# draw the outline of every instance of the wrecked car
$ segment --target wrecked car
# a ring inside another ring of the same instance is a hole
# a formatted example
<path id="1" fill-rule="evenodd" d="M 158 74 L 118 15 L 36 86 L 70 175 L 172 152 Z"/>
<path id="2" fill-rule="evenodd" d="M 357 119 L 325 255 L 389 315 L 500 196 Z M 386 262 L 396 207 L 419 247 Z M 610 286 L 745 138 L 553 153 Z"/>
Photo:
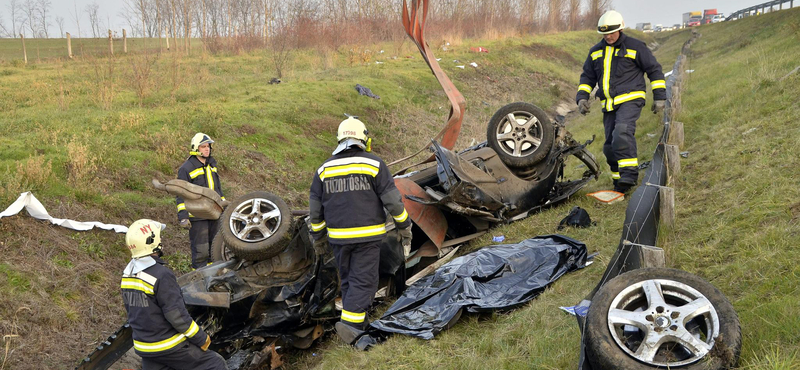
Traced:
<path id="1" fill-rule="evenodd" d="M 396 171 L 395 181 L 412 222 L 412 252 L 406 259 L 391 218 L 387 217 L 387 236 L 381 248 L 379 296 L 391 296 L 403 290 L 416 277 L 406 278 L 413 273 L 424 274 L 454 255 L 458 245 L 484 234 L 492 226 L 522 219 L 541 209 L 566 200 L 600 173 L 596 160 L 585 148 L 592 140 L 580 144 L 568 133 L 562 120 L 554 123 L 543 110 L 530 103 L 513 103 L 499 109 L 487 125 L 487 141 L 457 152 L 453 150 L 463 119 L 465 100 L 439 66 L 422 37 L 424 21 L 417 10 L 428 3 L 415 1 L 410 12 L 404 8 L 403 23 L 450 100 L 451 109 L 446 126 L 420 153 L 430 151 L 431 157 Z M 184 299 L 193 317 L 213 339 L 211 347 L 226 358 L 230 369 L 272 368 L 280 364 L 275 345 L 307 349 L 341 315 L 336 306 L 339 290 L 339 279 L 332 253 L 316 254 L 310 236 L 308 211 L 291 211 L 279 196 L 258 190 L 226 203 L 215 192 L 178 180 L 165 183 L 153 182 L 156 188 L 183 197 L 188 211 L 203 218 L 220 220 L 220 231 L 212 242 L 212 264 L 179 277 Z M 132 347 L 131 329 L 125 324 L 82 360 L 77 369 L 107 369 Z M 576 179 L 566 180 L 566 160 L 577 157 L 586 171 Z M 389 164 L 395 166 L 412 156 Z"/>

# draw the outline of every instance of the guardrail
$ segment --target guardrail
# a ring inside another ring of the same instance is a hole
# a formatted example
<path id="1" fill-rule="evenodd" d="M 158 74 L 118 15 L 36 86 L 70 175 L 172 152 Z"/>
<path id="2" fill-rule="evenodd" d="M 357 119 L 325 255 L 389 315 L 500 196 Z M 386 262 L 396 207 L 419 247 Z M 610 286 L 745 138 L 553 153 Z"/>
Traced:
<path id="1" fill-rule="evenodd" d="M 742 9 L 733 13 L 726 18 L 726 21 L 743 18 L 752 15 L 761 14 L 766 13 L 765 9 L 769 8 L 772 12 L 773 7 L 777 6 L 780 8 L 777 10 L 783 10 L 783 4 L 789 3 L 789 7 L 787 9 L 794 7 L 794 0 L 774 0 L 757 5 Z"/>

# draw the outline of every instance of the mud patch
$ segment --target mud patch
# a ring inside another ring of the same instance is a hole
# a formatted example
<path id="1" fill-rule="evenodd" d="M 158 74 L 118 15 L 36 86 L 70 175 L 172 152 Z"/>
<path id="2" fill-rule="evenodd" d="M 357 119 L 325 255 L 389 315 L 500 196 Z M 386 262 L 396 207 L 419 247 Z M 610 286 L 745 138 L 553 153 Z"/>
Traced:
<path id="1" fill-rule="evenodd" d="M 523 50 L 536 56 L 541 59 L 554 59 L 565 63 L 572 64 L 577 64 L 579 63 L 573 56 L 568 53 L 564 51 L 548 45 L 534 43 L 534 44 L 522 46 Z"/>

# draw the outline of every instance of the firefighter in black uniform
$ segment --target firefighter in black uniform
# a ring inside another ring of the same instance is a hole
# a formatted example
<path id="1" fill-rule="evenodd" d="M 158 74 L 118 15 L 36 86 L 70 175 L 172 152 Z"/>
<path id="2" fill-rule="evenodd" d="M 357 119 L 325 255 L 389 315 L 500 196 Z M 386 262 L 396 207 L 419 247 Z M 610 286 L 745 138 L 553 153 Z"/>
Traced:
<path id="1" fill-rule="evenodd" d="M 598 89 L 596 94 L 601 100 L 604 124 L 605 140 L 603 150 L 611 171 L 615 191 L 626 193 L 638 182 L 638 163 L 635 136 L 636 121 L 639 117 L 646 98 L 646 84 L 643 76 L 646 72 L 650 80 L 654 99 L 651 111 L 658 113 L 664 109 L 666 96 L 666 86 L 661 67 L 645 43 L 624 34 L 622 30 L 625 26 L 621 13 L 612 10 L 605 13 L 598 22 L 598 33 L 603 34 L 603 40 L 591 48 L 584 64 L 576 99 L 580 112 L 584 115 L 590 111 L 589 97 L 596 84 Z"/>
<path id="2" fill-rule="evenodd" d="M 355 344 L 368 325 L 367 314 L 377 290 L 379 275 L 380 244 L 385 238 L 386 208 L 393 219 L 400 236 L 404 252 L 408 255 L 411 243 L 411 223 L 393 178 L 386 164 L 376 155 L 369 153 L 371 143 L 365 125 L 355 117 L 349 117 L 339 125 L 337 138 L 339 143 L 332 156 L 319 167 L 313 179 L 310 191 L 310 211 L 312 234 L 315 241 L 315 249 L 319 251 L 327 241 L 333 250 L 340 277 L 343 308 L 340 321 L 335 325 L 337 333 L 347 344 Z"/>
<path id="3" fill-rule="evenodd" d="M 166 266 L 161 257 L 161 241 L 160 234 L 162 225 L 151 220 L 143 219 L 135 222 L 130 226 L 126 234 L 126 244 L 133 258 L 125 268 L 121 282 L 122 296 L 128 316 L 128 321 L 131 326 L 135 353 L 142 357 L 142 370 L 161 369 L 203 369 L 214 370 L 227 368 L 222 356 L 213 351 L 207 351 L 212 339 L 198 325 L 187 312 L 180 288 L 174 275 Z"/>
<path id="4" fill-rule="evenodd" d="M 178 179 L 215 190 L 224 201 L 225 199 L 221 187 L 216 160 L 211 155 L 213 139 L 203 133 L 196 133 L 191 141 L 190 155 L 178 170 Z M 207 265 L 210 261 L 210 253 L 211 243 L 218 230 L 217 220 L 208 220 L 196 218 L 186 210 L 184 201 L 179 195 L 176 198 L 179 222 L 182 227 L 189 230 L 192 256 L 192 267 L 196 269 Z"/>

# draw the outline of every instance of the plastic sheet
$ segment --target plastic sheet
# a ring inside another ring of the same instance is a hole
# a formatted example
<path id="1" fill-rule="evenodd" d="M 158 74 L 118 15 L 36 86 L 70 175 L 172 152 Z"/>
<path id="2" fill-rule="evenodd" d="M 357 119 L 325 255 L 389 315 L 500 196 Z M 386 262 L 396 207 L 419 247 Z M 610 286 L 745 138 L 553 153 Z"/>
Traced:
<path id="1" fill-rule="evenodd" d="M 525 240 L 517 244 L 495 245 L 457 258 L 438 269 L 435 273 L 420 280 L 410 287 L 381 318 L 371 324 L 371 329 L 386 333 L 400 333 L 424 339 L 430 339 L 457 321 L 463 310 L 474 313 L 500 309 L 509 309 L 528 302 L 540 294 L 550 284 L 566 273 L 586 266 L 587 258 L 586 246 L 579 241 L 560 235 L 547 235 Z"/>

